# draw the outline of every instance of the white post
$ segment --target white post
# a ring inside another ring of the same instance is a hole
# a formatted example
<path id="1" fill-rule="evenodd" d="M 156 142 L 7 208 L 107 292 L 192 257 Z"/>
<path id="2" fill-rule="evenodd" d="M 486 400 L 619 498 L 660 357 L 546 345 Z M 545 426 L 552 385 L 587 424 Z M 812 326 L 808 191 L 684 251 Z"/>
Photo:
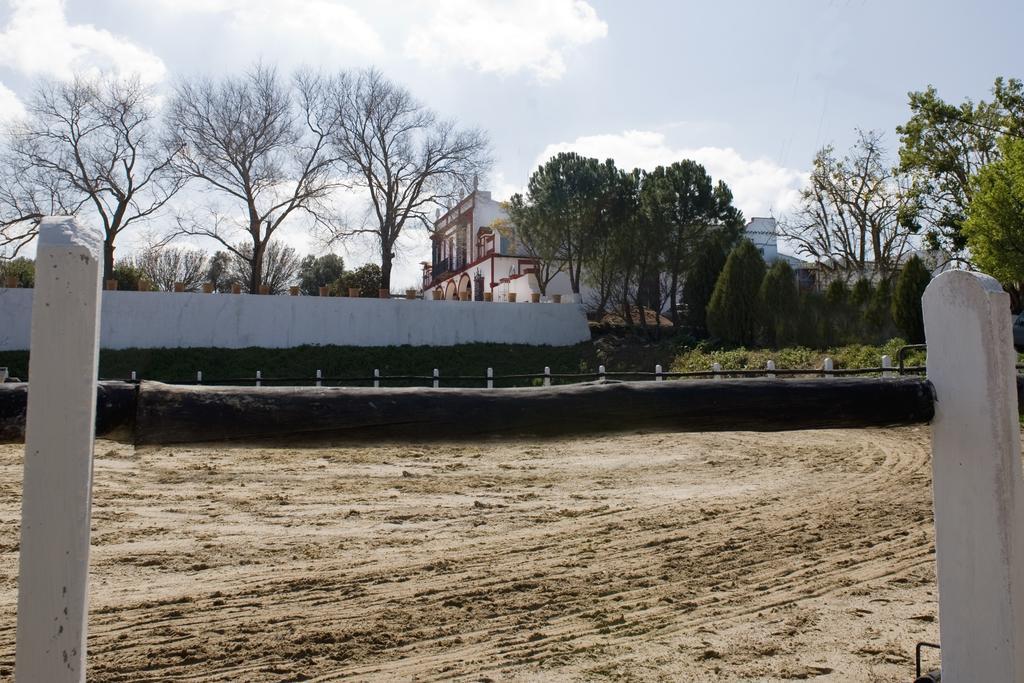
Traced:
<path id="1" fill-rule="evenodd" d="M 256 370 L 256 382 L 255 386 L 258 388 L 262 386 L 262 375 L 260 370 Z"/>
<path id="2" fill-rule="evenodd" d="M 433 388 L 435 389 L 439 388 L 439 370 L 435 368 L 433 371 Z"/>
<path id="3" fill-rule="evenodd" d="M 137 381 L 137 374 L 135 370 L 131 371 L 131 381 Z"/>
<path id="4" fill-rule="evenodd" d="M 656 364 L 655 369 L 655 381 L 661 381 L 665 378 L 662 377 L 662 364 Z"/>
<path id="5" fill-rule="evenodd" d="M 196 383 L 198 384 L 202 384 L 202 371 L 197 371 L 196 376 Z"/>
<path id="6" fill-rule="evenodd" d="M 322 387 L 322 370 L 318 369 L 316 371 L 316 386 L 318 387 Z"/>
<path id="7" fill-rule="evenodd" d="M 543 386 L 547 387 L 551 386 L 551 376 L 550 378 L 551 372 L 549 366 L 545 366 L 544 371 Z"/>
<path id="8" fill-rule="evenodd" d="M 825 357 L 823 364 L 823 371 L 827 376 L 831 374 L 834 369 L 834 365 L 833 360 L 829 357 Z"/>
<path id="9" fill-rule="evenodd" d="M 33 303 L 21 527 L 15 677 L 18 681 L 85 682 L 92 469 L 101 303 L 102 235 L 68 217 L 47 217 L 40 223 L 36 261 L 37 272 Z"/>
<path id="10" fill-rule="evenodd" d="M 890 355 L 883 355 L 881 359 L 881 364 L 883 369 L 882 376 L 884 378 L 890 378 L 894 376 L 894 373 L 889 370 L 892 366 L 892 361 Z"/>
<path id="11" fill-rule="evenodd" d="M 374 369 L 373 374 L 374 378 L 373 383 L 374 388 L 380 388 L 380 373 L 379 369 Z"/>
<path id="12" fill-rule="evenodd" d="M 959 270 L 940 274 L 928 285 L 923 298 L 925 330 L 928 347 L 927 374 L 936 394 L 935 415 L 932 424 L 933 485 L 941 654 L 943 681 L 958 683 L 973 681 L 1024 681 L 1024 505 L 1015 363 L 1008 296 L 994 278 Z"/>
<path id="13" fill-rule="evenodd" d="M 487 378 L 487 388 L 492 390 L 494 385 L 493 376 L 493 368 L 488 367 L 486 372 Z"/>
<path id="14" fill-rule="evenodd" d="M 773 360 L 768 360 L 766 363 L 766 376 L 770 379 L 774 379 L 776 376 L 775 372 L 774 372 L 776 368 L 775 364 Z"/>
<path id="15" fill-rule="evenodd" d="M 598 379 L 602 381 L 606 379 L 605 375 L 606 375 L 605 365 L 599 365 L 598 372 Z"/>
<path id="16" fill-rule="evenodd" d="M 717 379 L 721 379 L 721 374 L 717 374 L 721 372 L 721 364 L 717 362 L 712 364 L 712 369 L 715 374 L 713 378 L 717 380 Z"/>

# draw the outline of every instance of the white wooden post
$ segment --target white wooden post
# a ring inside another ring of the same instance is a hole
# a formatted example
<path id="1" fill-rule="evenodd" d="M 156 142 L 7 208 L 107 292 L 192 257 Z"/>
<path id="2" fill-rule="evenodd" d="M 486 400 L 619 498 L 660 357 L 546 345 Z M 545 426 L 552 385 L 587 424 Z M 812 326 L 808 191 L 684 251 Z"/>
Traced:
<path id="1" fill-rule="evenodd" d="M 1024 507 L 1015 361 L 1009 311 L 1009 297 L 994 278 L 961 270 L 942 273 L 929 284 L 922 299 L 927 343 L 927 373 L 936 393 L 935 414 L 932 424 L 933 486 L 942 674 L 943 682 L 964 683 L 971 681 L 1024 681 Z"/>
<path id="2" fill-rule="evenodd" d="M 603 365 L 599 365 L 598 372 L 598 379 L 602 381 L 606 379 L 606 373 L 605 366 Z"/>
<path id="3" fill-rule="evenodd" d="M 882 376 L 884 378 L 890 378 L 894 376 L 894 373 L 890 370 L 892 366 L 892 361 L 890 355 L 883 355 L 881 359 L 881 364 L 883 369 Z"/>
<path id="4" fill-rule="evenodd" d="M 439 370 L 435 368 L 433 371 L 433 388 L 435 389 L 439 388 Z"/>
<path id="5" fill-rule="evenodd" d="M 488 367 L 486 372 L 487 378 L 487 388 L 492 390 L 494 385 L 493 376 L 493 368 Z"/>
<path id="6" fill-rule="evenodd" d="M 318 387 L 322 387 L 322 370 L 318 369 L 316 371 L 316 386 Z"/>
<path id="7" fill-rule="evenodd" d="M 255 386 L 258 388 L 262 386 L 262 375 L 260 370 L 256 370 L 256 381 Z"/>
<path id="8" fill-rule="evenodd" d="M 379 369 L 374 369 L 373 374 L 374 378 L 373 383 L 374 388 L 380 388 L 380 373 Z"/>
<path id="9" fill-rule="evenodd" d="M 543 386 L 547 387 L 551 386 L 551 371 L 549 366 L 545 366 L 544 371 Z"/>
<path id="10" fill-rule="evenodd" d="M 834 365 L 833 360 L 829 357 L 825 357 L 823 364 L 823 372 L 827 377 L 832 373 L 834 369 Z"/>
<path id="11" fill-rule="evenodd" d="M 202 371 L 197 371 L 196 376 L 196 383 L 198 384 L 202 384 L 202 380 L 203 374 L 202 376 Z"/>
<path id="12" fill-rule="evenodd" d="M 101 303 L 102 235 L 69 217 L 47 217 L 40 223 L 36 261 L 37 273 L 32 307 L 31 344 L 22 505 L 15 675 L 17 681 L 85 682 L 92 469 Z"/>
<path id="13" fill-rule="evenodd" d="M 137 374 L 135 370 L 131 371 L 131 381 L 137 381 Z"/>
<path id="14" fill-rule="evenodd" d="M 721 364 L 717 362 L 712 364 L 712 369 L 715 374 L 714 374 L 713 378 L 717 380 L 722 378 L 720 374 L 721 370 Z"/>
<path id="15" fill-rule="evenodd" d="M 664 379 L 662 375 L 662 365 L 656 363 L 655 370 L 655 381 L 661 381 Z"/>
<path id="16" fill-rule="evenodd" d="M 775 370 L 776 369 L 775 364 L 773 360 L 768 360 L 766 363 L 766 376 L 771 379 L 773 379 L 776 377 Z"/>

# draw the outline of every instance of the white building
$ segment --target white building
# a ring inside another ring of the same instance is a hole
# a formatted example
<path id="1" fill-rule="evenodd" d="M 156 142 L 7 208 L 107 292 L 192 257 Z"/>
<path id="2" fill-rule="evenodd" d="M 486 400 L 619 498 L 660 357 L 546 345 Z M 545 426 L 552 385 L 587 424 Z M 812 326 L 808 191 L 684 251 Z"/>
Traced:
<path id="1" fill-rule="evenodd" d="M 778 251 L 778 228 L 776 219 L 769 217 L 753 217 L 744 228 L 744 237 L 752 242 L 759 250 L 765 261 L 769 265 L 780 259 L 787 261 L 796 273 L 798 285 L 804 291 L 816 290 L 820 286 L 819 277 L 819 269 L 817 265 Z"/>
<path id="2" fill-rule="evenodd" d="M 752 242 L 759 250 L 765 261 L 770 264 L 779 258 L 777 246 L 777 224 L 775 219 L 770 217 L 754 217 L 744 228 L 744 237 Z"/>
<path id="3" fill-rule="evenodd" d="M 423 262 L 422 290 L 427 297 L 437 296 L 446 299 L 460 299 L 460 293 L 468 293 L 471 300 L 483 300 L 485 293 L 490 293 L 495 301 L 507 301 L 509 293 L 514 293 L 518 302 L 529 302 L 531 294 L 541 292 L 536 275 L 536 261 L 525 255 L 516 238 L 515 226 L 510 222 L 502 203 L 492 199 L 490 191 L 475 190 L 446 212 L 436 219 L 432 236 L 432 262 Z M 548 297 L 557 294 L 569 301 L 571 290 L 567 274 L 560 273 L 545 287 Z"/>

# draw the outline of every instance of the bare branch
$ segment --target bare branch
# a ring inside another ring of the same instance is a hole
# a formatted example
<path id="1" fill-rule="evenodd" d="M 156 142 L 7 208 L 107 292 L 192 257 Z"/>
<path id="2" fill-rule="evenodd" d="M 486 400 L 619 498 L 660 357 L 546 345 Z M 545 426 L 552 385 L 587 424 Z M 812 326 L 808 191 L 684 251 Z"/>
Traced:
<path id="1" fill-rule="evenodd" d="M 332 83 L 332 99 L 338 124 L 330 139 L 341 165 L 369 195 L 374 234 L 380 249 L 382 268 L 382 287 L 389 288 L 396 243 L 403 229 L 412 222 L 430 228 L 429 213 L 431 208 L 446 205 L 472 187 L 474 179 L 490 168 L 489 143 L 485 134 L 477 129 L 458 129 L 454 122 L 438 120 L 436 114 L 414 99 L 410 92 L 372 70 L 341 73 Z M 340 240 L 367 233 L 367 227 L 330 226 L 333 239 Z"/>

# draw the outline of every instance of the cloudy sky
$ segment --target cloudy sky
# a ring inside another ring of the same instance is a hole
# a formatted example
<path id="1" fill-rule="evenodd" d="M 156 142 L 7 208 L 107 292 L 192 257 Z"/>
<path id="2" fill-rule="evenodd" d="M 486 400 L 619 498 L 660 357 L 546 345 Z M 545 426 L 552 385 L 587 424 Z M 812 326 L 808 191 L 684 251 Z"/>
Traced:
<path id="1" fill-rule="evenodd" d="M 259 58 L 289 68 L 308 65 L 329 70 L 375 64 L 441 114 L 489 131 L 497 161 L 492 176 L 482 184 L 503 198 L 524 185 L 531 171 L 554 152 L 565 150 L 614 159 L 623 167 L 650 167 L 692 157 L 732 187 L 737 203 L 747 216 L 784 214 L 793 204 L 815 150 L 827 143 L 848 147 L 857 127 L 884 131 L 893 152 L 898 142 L 894 128 L 907 118 L 906 93 L 933 84 L 946 99 L 986 98 L 996 75 L 1024 77 L 1024 53 L 1018 32 L 1024 24 L 1024 2 L 1017 0 L 662 0 L 25 0 L 0 0 L 0 118 L 17 114 L 34 78 L 69 76 L 78 69 L 137 72 L 163 89 L 188 75 L 239 72 Z M 430 252 L 422 231 L 404 238 L 395 286 L 417 282 L 417 262 Z M 313 247 L 299 225 L 286 238 L 304 251 Z M 369 253 L 356 248 L 347 255 L 352 265 L 368 259 Z"/>

